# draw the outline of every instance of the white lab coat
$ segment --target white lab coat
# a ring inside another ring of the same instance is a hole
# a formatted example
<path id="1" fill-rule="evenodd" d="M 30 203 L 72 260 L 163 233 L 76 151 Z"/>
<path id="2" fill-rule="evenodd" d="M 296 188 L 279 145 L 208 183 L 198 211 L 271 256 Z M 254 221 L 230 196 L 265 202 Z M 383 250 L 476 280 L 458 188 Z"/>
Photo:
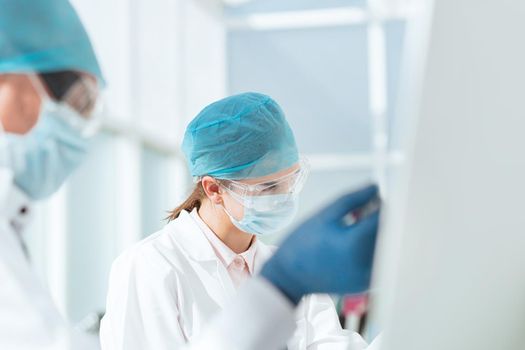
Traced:
<path id="1" fill-rule="evenodd" d="M 216 315 L 210 323 L 199 336 L 195 337 L 183 350 L 282 350 L 287 339 L 293 334 L 296 324 L 296 313 L 292 305 L 281 292 L 263 278 L 256 276 L 241 287 L 234 301 L 228 305 L 223 311 Z M 353 333 L 348 343 L 348 350 L 381 350 L 379 335 L 368 347 L 357 333 Z M 250 322 L 245 324 L 241 334 L 237 326 L 237 320 L 246 318 L 254 314 L 261 315 L 257 318 L 252 318 Z M 257 302 L 253 302 L 254 298 Z"/>
<path id="2" fill-rule="evenodd" d="M 13 186 L 5 205 L 0 210 L 0 349 L 33 350 L 62 350 L 97 349 L 89 338 L 78 332 L 73 331 L 58 312 L 49 293 L 41 284 L 26 257 L 14 230 L 13 222 L 23 223 L 27 221 L 27 210 L 20 211 L 20 208 L 30 208 L 28 198 L 19 190 Z M 221 312 L 217 314 L 202 334 L 192 338 L 190 343 L 183 347 L 184 350 L 280 350 L 293 333 L 296 326 L 296 311 L 287 299 L 269 283 L 260 278 L 254 278 L 241 288 L 235 299 Z M 358 335 L 351 334 L 349 350 L 361 350 L 363 343 Z M 250 320 L 242 323 L 242 332 L 239 332 L 239 320 Z M 180 349 L 180 343 L 175 343 L 169 349 Z"/>
<path id="3" fill-rule="evenodd" d="M 25 223 L 29 208 L 29 200 L 17 187 L 11 187 L 6 202 L 0 204 L 2 207 L 0 215 L 0 349 L 32 350 L 85 349 L 94 344 L 89 339 L 71 330 L 57 310 L 50 295 L 40 282 L 33 270 L 23 250 L 19 235 L 23 223 Z"/>
<path id="4" fill-rule="evenodd" d="M 101 324 L 101 342 L 103 350 L 148 350 L 181 349 L 194 343 L 212 341 L 213 349 L 222 349 L 212 331 L 206 340 L 201 338 L 203 330 L 226 304 L 237 309 L 236 291 L 225 267 L 218 259 L 209 242 L 192 217 L 186 212 L 182 212 L 179 218 L 166 225 L 163 229 L 140 242 L 122 254 L 114 263 L 111 272 L 106 314 Z M 261 290 L 263 283 L 259 282 L 257 287 L 251 289 L 252 296 L 245 296 L 254 307 L 243 306 L 238 317 L 228 318 L 217 327 L 215 334 L 224 341 L 228 334 L 233 335 L 233 341 L 241 349 L 256 349 L 252 345 L 242 348 L 243 340 L 253 337 L 252 341 L 260 343 L 261 349 L 269 349 L 270 340 L 266 336 L 281 338 L 276 334 L 284 332 L 287 340 L 290 336 L 285 319 L 275 319 L 268 314 L 272 304 L 280 305 L 293 314 L 295 331 L 288 343 L 288 349 L 363 349 L 367 345 L 358 334 L 341 329 L 332 300 L 327 295 L 313 295 L 304 299 L 296 310 L 275 291 Z M 255 272 L 259 270 L 272 253 L 272 249 L 259 241 L 254 263 Z M 256 324 L 274 319 L 272 334 L 264 334 Z M 260 293 L 272 296 L 266 300 L 267 306 L 262 310 L 256 306 L 265 305 L 265 301 L 257 297 Z M 283 313 L 275 310 L 275 317 Z M 233 349 L 231 344 L 223 349 Z M 236 315 L 234 310 L 228 314 Z M 253 313 L 244 313 L 253 309 Z M 219 332 L 225 332 L 223 337 Z"/>

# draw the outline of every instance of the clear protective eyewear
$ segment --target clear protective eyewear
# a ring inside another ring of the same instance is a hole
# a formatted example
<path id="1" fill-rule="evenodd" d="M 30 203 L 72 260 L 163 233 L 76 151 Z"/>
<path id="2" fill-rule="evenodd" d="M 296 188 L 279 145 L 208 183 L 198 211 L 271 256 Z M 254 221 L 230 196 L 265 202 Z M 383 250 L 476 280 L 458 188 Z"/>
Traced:
<path id="1" fill-rule="evenodd" d="M 87 76 L 78 72 L 77 71 L 62 71 L 36 74 L 40 82 L 47 95 L 56 102 L 65 104 L 85 118 L 89 118 L 93 113 L 99 99 L 99 93 L 95 79 L 91 79 Z"/>
<path id="2" fill-rule="evenodd" d="M 100 88 L 97 79 L 88 73 L 66 70 L 46 73 L 35 72 L 27 74 L 42 100 L 40 114 L 45 113 L 51 113 L 56 116 L 59 116 L 74 128 L 80 131 L 85 138 L 94 135 L 100 126 L 101 114 L 103 107 Z"/>
<path id="3" fill-rule="evenodd" d="M 282 204 L 294 199 L 302 190 L 309 174 L 310 166 L 308 162 L 305 158 L 301 158 L 299 162 L 299 168 L 293 172 L 277 179 L 256 184 L 248 184 L 233 180 L 226 180 L 216 179 L 221 186 L 238 201 L 246 207 L 262 211 L 272 210 Z"/>

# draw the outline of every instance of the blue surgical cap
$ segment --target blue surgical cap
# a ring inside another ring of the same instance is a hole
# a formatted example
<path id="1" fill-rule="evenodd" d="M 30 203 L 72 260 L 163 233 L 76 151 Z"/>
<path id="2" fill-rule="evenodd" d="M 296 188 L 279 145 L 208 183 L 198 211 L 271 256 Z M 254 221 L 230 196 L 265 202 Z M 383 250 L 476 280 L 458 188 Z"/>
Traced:
<path id="1" fill-rule="evenodd" d="M 74 70 L 89 73 L 98 78 L 101 83 L 103 79 L 102 74 L 88 37 L 76 12 L 67 0 L 0 0 L 0 73 L 51 72 L 65 70 Z"/>
<path id="2" fill-rule="evenodd" d="M 182 149 L 187 159 L 192 176 L 197 177 L 207 175 L 222 179 L 229 179 L 234 180 L 255 178 L 272 174 L 293 166 L 299 159 L 298 153 L 293 133 L 279 105 L 271 97 L 258 93 L 251 92 L 228 97 L 213 103 L 202 110 L 187 127 L 182 145 Z"/>

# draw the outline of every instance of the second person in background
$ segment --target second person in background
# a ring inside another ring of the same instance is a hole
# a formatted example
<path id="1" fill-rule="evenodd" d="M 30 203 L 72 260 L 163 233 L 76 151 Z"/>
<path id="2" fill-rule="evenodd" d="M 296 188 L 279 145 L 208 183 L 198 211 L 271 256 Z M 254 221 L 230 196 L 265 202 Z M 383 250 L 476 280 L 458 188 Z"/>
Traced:
<path id="1" fill-rule="evenodd" d="M 245 93 L 226 98 L 209 105 L 196 116 L 187 128 L 182 147 L 196 185 L 190 197 L 170 214 L 168 224 L 160 231 L 150 236 L 123 253 L 113 264 L 107 302 L 107 312 L 102 322 L 101 341 L 103 350 L 176 349 L 198 335 L 213 316 L 235 297 L 237 288 L 247 279 L 256 274 L 275 249 L 261 242 L 257 237 L 281 231 L 292 222 L 296 212 L 298 196 L 308 175 L 308 165 L 299 155 L 293 133 L 279 105 L 268 96 L 257 93 Z M 302 299 L 296 314 L 297 330 L 288 343 L 288 349 L 347 349 L 352 342 L 362 348 L 364 343 L 360 336 L 342 329 L 331 298 L 326 295 L 312 295 Z M 250 319 L 238 320 L 239 338 L 250 324 Z"/>

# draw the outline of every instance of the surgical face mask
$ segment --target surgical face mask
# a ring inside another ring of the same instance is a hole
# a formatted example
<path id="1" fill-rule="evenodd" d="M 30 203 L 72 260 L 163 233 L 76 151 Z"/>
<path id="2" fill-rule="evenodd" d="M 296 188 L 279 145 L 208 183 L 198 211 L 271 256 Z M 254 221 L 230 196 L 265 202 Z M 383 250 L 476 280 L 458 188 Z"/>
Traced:
<path id="1" fill-rule="evenodd" d="M 33 130 L 25 135 L 8 135 L 8 145 L 12 160 L 15 184 L 34 200 L 45 198 L 54 193 L 62 184 L 65 180 L 82 161 L 87 153 L 88 140 L 82 135 L 82 131 L 72 125 L 68 120 L 81 118 L 76 115 L 77 112 L 67 105 L 48 99 L 44 100 L 39 121 Z"/>
<path id="2" fill-rule="evenodd" d="M 219 185 L 225 190 L 238 202 L 244 207 L 243 219 L 237 220 L 223 205 L 223 208 L 234 225 L 242 231 L 255 234 L 262 235 L 277 233 L 287 227 L 293 220 L 298 209 L 297 198 L 303 187 L 309 172 L 309 165 L 306 159 L 301 159 L 296 170 L 279 178 L 256 184 L 248 184 L 233 180 L 218 180 Z"/>
<path id="3" fill-rule="evenodd" d="M 60 71 L 51 73 L 29 74 L 28 76 L 41 97 L 41 108 L 36 126 L 28 133 L 24 135 L 9 134 L 8 145 L 10 151 L 15 184 L 31 198 L 36 200 L 45 198 L 56 192 L 66 179 L 82 161 L 87 153 L 88 145 L 87 135 L 95 130 L 88 129 L 97 125 L 93 121 L 98 99 L 98 89 L 95 81 L 86 75 L 70 71 Z"/>
<path id="4" fill-rule="evenodd" d="M 286 228 L 293 220 L 297 212 L 298 207 L 297 202 L 297 198 L 279 194 L 275 195 L 247 196 L 241 200 L 234 196 L 234 198 L 242 204 L 244 211 L 242 219 L 238 221 L 223 205 L 223 208 L 233 224 L 242 231 L 253 234 L 262 235 L 274 234 Z M 256 209 L 258 208 L 267 208 L 266 210 Z"/>

